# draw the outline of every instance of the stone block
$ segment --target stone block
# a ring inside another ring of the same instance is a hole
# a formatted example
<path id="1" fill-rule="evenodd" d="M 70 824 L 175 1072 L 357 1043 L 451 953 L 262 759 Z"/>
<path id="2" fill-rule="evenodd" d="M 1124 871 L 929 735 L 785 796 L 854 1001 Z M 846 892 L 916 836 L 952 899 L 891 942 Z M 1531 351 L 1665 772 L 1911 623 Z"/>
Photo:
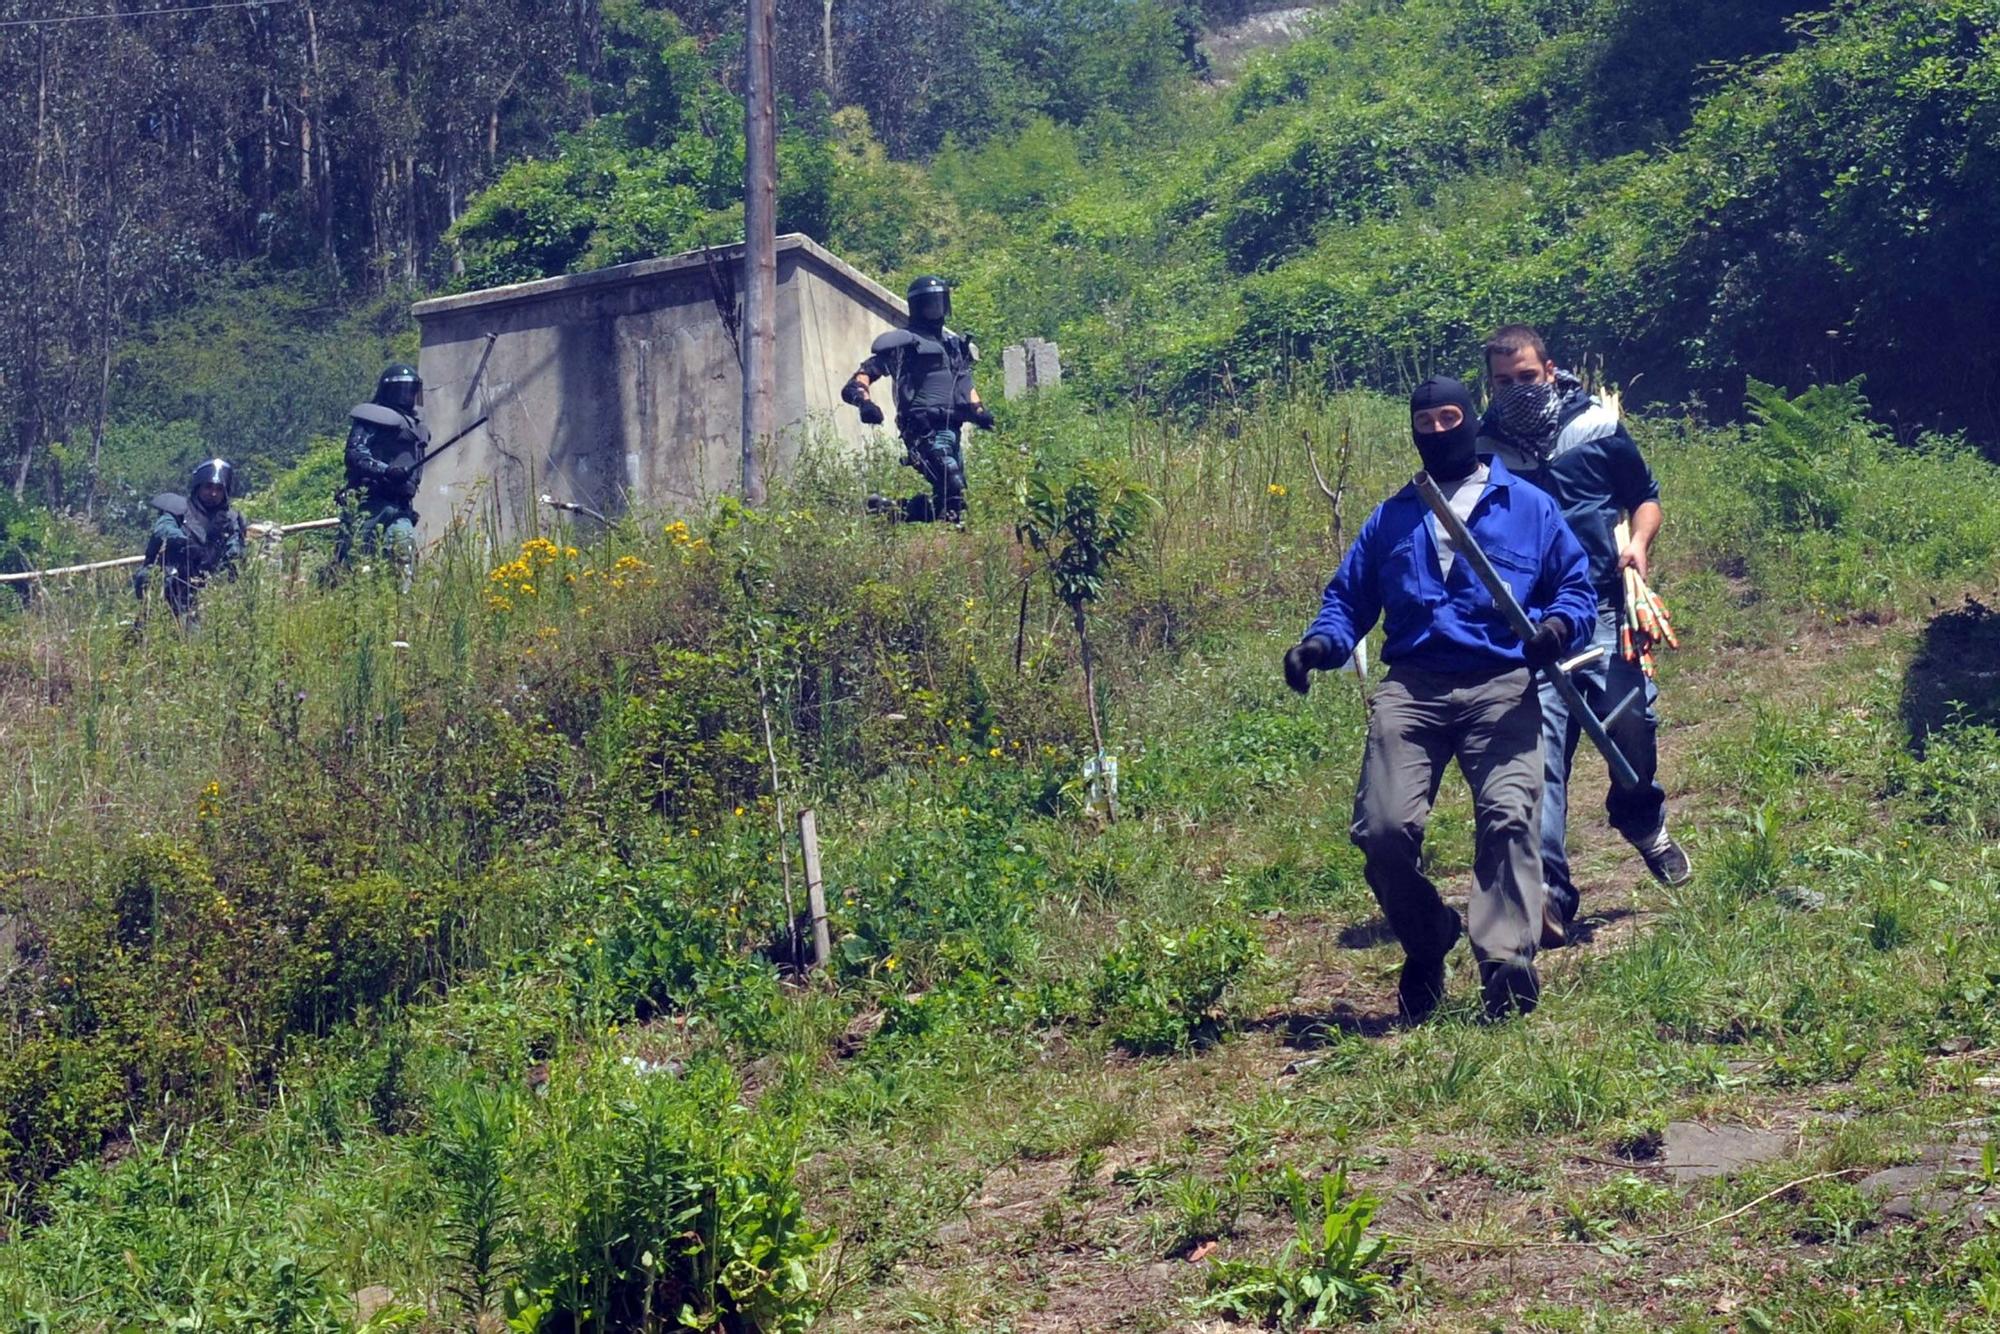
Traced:
<path id="1" fill-rule="evenodd" d="M 1037 339 L 1028 342 L 1030 387 L 1038 391 L 1057 387 L 1061 382 L 1061 368 L 1058 348 L 1056 344 Z"/>
<path id="2" fill-rule="evenodd" d="M 1017 344 L 1005 347 L 1002 352 L 1003 392 L 1006 399 L 1013 400 L 1024 398 L 1029 391 L 1029 362 L 1026 349 L 1023 345 Z"/>

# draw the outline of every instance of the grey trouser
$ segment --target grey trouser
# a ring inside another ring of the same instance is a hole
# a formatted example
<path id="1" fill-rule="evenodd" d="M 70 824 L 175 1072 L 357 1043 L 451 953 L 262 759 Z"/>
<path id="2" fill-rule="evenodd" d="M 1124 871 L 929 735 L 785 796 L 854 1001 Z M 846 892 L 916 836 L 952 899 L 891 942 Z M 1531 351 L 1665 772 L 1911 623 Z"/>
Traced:
<path id="1" fill-rule="evenodd" d="M 1365 877 L 1408 956 L 1440 957 L 1457 936 L 1455 915 L 1419 866 L 1423 836 L 1446 764 L 1455 756 L 1472 790 L 1476 815 L 1475 883 L 1469 906 L 1469 932 L 1476 958 L 1504 962 L 1532 960 L 1540 937 L 1543 895 L 1538 823 L 1543 784 L 1540 705 L 1529 672 L 1521 667 L 1498 675 L 1439 673 L 1401 666 L 1392 668 L 1369 700 L 1370 730 L 1350 836 L 1365 855 Z"/>

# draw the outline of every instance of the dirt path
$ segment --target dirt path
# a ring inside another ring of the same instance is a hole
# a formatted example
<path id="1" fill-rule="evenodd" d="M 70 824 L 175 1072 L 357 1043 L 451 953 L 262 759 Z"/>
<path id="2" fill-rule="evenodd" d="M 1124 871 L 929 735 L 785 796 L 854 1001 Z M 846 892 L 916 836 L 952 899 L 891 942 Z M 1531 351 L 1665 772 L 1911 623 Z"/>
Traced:
<path id="1" fill-rule="evenodd" d="M 835 1330 L 899 1328 L 996 1329 L 1016 1332 L 1235 1329 L 1186 1315 L 1209 1261 L 1230 1256 L 1272 1256 L 1292 1233 L 1292 1221 L 1247 1209 L 1224 1241 L 1176 1253 L 1160 1233 L 1157 1182 L 1173 1171 L 1220 1175 L 1245 1130 L 1231 1111 L 1310 1096 L 1301 1079 L 1344 1040 L 1401 1045 L 1412 1038 L 1395 1020 L 1394 977 L 1399 957 L 1380 920 L 1345 920 L 1323 913 L 1291 911 L 1268 920 L 1265 943 L 1285 994 L 1227 1040 L 1188 1059 L 1153 1063 L 1064 1051 L 1043 1074 L 1052 1090 L 1083 1087 L 1122 1106 L 1127 1133 L 1082 1155 L 1014 1160 L 987 1174 L 956 1217 L 901 1269 L 890 1292 L 874 1294 L 865 1317 L 828 1323 Z M 1660 1164 L 1619 1161 L 1582 1136 L 1542 1138 L 1524 1150 L 1466 1137 L 1380 1131 L 1334 1146 L 1283 1137 L 1274 1149 L 1349 1159 L 1357 1180 L 1382 1195 L 1381 1229 L 1404 1236 L 1536 1239 L 1524 1250 L 1422 1248 L 1423 1314 L 1393 1329 L 1487 1329 L 1493 1317 L 1541 1303 L 1597 1303 L 1641 1317 L 1664 1314 L 1665 1277 L 1700 1271 L 1715 1248 L 1737 1244 L 1721 1229 L 1629 1254 L 1590 1245 L 1544 1244 L 1561 1230 L 1560 1201 L 1622 1179 L 1658 1180 Z M 1711 656 L 1675 681 L 1665 699 L 1661 768 L 1676 829 L 1697 831 L 1731 799 L 1690 787 L 1691 759 L 1707 737 L 1745 717 L 1755 703 L 1803 698 L 1814 689 L 1815 667 L 1835 655 L 1880 649 L 1882 631 L 1861 627 L 1821 632 L 1783 646 Z M 1657 922 L 1668 902 L 1633 850 L 1603 822 L 1604 766 L 1579 761 L 1572 808 L 1572 856 L 1584 895 L 1579 940 L 1542 958 L 1551 995 L 1596 960 L 1627 947 Z M 1804 1105 L 1775 1102 L 1762 1113 L 1770 1126 L 1796 1126 Z M 1447 1294 L 1485 1317 L 1458 1323 L 1435 1298 Z M 1446 890 L 1462 904 L 1470 877 L 1461 873 Z M 1452 986 L 1470 985 L 1470 968 L 1459 959 Z"/>

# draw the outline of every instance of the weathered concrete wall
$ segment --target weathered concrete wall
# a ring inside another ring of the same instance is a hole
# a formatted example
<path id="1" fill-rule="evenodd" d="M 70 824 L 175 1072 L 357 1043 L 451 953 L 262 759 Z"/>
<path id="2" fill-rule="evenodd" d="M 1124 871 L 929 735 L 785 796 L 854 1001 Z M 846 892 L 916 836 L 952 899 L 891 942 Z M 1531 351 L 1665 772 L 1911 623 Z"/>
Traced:
<path id="1" fill-rule="evenodd" d="M 422 337 L 419 360 L 433 438 L 442 441 L 484 412 L 490 421 L 426 468 L 419 536 L 434 539 L 455 516 L 468 515 L 503 543 L 537 530 L 550 516 L 537 508 L 543 492 L 614 515 L 631 505 L 695 508 L 739 487 L 741 371 L 724 308 L 732 308 L 742 261 L 738 246 L 423 302 L 413 308 Z M 807 431 L 829 431 L 856 449 L 864 437 L 856 413 L 840 409 L 838 391 L 878 335 L 903 317 L 902 301 L 804 236 L 778 238 L 778 438 L 764 464 L 768 478 L 788 473 Z M 889 388 L 874 391 L 887 408 Z"/>

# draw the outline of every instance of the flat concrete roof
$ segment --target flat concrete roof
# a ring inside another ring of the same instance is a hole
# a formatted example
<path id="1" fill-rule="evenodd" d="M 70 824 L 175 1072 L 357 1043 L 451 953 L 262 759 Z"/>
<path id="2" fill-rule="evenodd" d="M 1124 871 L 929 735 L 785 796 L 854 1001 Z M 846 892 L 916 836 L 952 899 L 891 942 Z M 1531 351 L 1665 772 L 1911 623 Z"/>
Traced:
<path id="1" fill-rule="evenodd" d="M 741 264 L 745 246 L 738 243 L 686 252 L 679 255 L 636 261 L 601 269 L 429 299 L 413 304 L 410 312 L 418 321 L 482 307 L 529 302 L 587 291 L 640 283 L 722 263 Z M 906 314 L 906 302 L 805 235 L 796 233 L 779 236 L 775 242 L 780 256 L 793 252 L 859 301 L 876 308 L 886 319 L 901 320 Z"/>

